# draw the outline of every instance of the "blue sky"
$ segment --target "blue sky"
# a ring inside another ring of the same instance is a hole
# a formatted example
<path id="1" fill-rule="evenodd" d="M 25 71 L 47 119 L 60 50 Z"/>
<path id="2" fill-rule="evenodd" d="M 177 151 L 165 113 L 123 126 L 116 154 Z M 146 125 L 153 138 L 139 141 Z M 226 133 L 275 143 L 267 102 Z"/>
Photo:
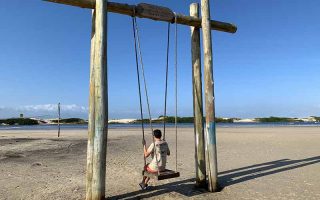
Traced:
<path id="1" fill-rule="evenodd" d="M 266 1 L 246 0 L 211 1 L 211 17 L 216 20 L 235 23 L 238 27 L 238 32 L 234 34 L 213 31 L 213 55 L 216 101 L 216 115 L 223 117 L 244 117 L 283 116 L 301 117 L 320 114 L 320 38 L 319 40 L 320 24 L 316 21 L 319 17 L 320 2 L 312 0 L 270 0 Z M 0 118 L 16 116 L 20 111 L 29 116 L 56 116 L 55 104 L 62 102 L 62 113 L 64 117 L 76 116 L 86 118 L 88 105 L 89 63 L 91 20 L 91 10 L 43 2 L 39 0 L 13 0 L 0 2 Z M 109 89 L 109 118 L 137 118 L 139 114 L 137 87 L 135 69 L 131 17 L 109 13 L 108 18 L 108 67 Z M 144 60 L 153 116 L 162 115 L 163 109 L 165 66 L 166 24 L 145 19 L 138 19 Z M 190 43 L 190 27 L 179 25 L 178 29 L 179 85 L 179 116 L 192 116 L 192 97 Z M 165 1 L 149 0 L 145 2 L 169 7 L 178 13 L 188 14 L 191 1 L 187 0 Z M 173 46 L 171 46 L 168 114 L 174 114 L 173 55 Z M 116 1 L 134 4 L 141 1 Z M 174 33 L 172 28 L 172 43 Z"/>

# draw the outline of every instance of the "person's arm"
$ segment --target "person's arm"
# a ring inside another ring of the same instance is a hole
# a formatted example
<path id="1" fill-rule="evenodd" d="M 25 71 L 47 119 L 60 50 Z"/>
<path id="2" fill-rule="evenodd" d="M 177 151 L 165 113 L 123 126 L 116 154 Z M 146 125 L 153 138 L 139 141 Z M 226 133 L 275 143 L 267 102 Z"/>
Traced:
<path id="1" fill-rule="evenodd" d="M 145 140 L 143 140 L 144 154 L 145 159 L 146 158 L 150 156 L 151 152 L 152 154 L 153 147 L 151 147 L 153 143 L 152 143 L 148 149 L 146 148 L 146 144 Z"/>
<path id="2" fill-rule="evenodd" d="M 170 156 L 170 150 L 168 145 L 168 148 L 167 155 Z"/>

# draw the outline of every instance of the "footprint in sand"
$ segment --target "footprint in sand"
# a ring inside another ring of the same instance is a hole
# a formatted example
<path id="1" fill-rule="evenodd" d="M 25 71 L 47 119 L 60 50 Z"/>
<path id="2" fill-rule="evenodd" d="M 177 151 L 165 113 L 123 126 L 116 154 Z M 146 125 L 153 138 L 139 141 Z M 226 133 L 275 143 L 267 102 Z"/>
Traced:
<path id="1" fill-rule="evenodd" d="M 40 166 L 44 165 L 40 162 L 34 162 L 34 164 L 33 162 L 31 166 L 33 167 Z"/>

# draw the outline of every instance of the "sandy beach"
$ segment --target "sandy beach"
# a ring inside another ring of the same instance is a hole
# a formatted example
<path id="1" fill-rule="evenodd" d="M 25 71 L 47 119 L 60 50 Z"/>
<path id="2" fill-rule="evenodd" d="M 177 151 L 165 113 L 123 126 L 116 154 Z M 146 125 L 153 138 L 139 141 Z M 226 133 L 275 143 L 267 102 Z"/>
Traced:
<path id="1" fill-rule="evenodd" d="M 194 134 L 192 128 L 179 128 L 178 143 L 178 169 L 181 174 L 179 178 L 150 183 L 151 187 L 145 191 L 139 190 L 138 183 L 141 179 L 141 170 L 143 163 L 141 141 L 141 131 L 135 128 L 125 129 L 110 129 L 108 134 L 106 195 L 110 199 L 245 199 L 320 199 L 320 127 L 277 127 L 245 128 L 217 128 L 219 183 L 223 188 L 221 192 L 211 193 L 194 189 Z M 61 130 L 62 137 L 57 138 L 57 132 L 50 130 L 1 130 L 0 135 L 0 199 L 6 200 L 25 199 L 85 199 L 86 144 L 87 130 Z M 171 146 L 172 152 L 174 152 L 174 129 L 168 129 L 167 140 Z M 168 168 L 174 169 L 175 163 L 175 153 L 168 160 Z M 151 142 L 151 136 L 147 136 L 147 144 Z"/>

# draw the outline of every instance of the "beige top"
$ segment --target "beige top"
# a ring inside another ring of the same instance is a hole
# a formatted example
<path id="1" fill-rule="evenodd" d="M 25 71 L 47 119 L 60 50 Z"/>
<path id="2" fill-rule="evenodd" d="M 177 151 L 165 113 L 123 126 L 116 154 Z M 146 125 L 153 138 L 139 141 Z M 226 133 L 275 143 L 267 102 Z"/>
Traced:
<path id="1" fill-rule="evenodd" d="M 159 171 L 161 171 L 165 170 L 166 166 L 167 159 L 167 155 L 170 154 L 170 151 L 167 143 L 168 142 L 160 140 L 162 141 L 156 141 L 149 146 L 148 151 L 149 152 L 151 152 L 152 160 L 149 165 L 149 167 L 151 170 L 158 171 L 158 167 L 159 167 Z M 153 147 L 154 149 L 154 143 L 156 147 L 155 148 L 156 156 L 154 156 L 154 152 Z"/>

